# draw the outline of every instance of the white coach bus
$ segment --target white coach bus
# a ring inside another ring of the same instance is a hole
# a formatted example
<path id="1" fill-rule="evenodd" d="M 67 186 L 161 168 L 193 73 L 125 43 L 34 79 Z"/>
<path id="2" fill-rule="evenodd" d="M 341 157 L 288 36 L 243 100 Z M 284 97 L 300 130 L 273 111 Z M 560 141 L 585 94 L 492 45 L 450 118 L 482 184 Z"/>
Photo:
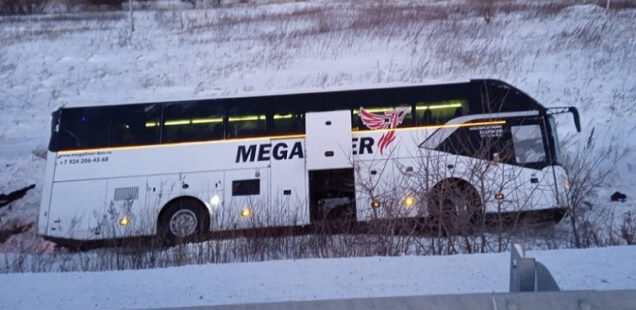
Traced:
<path id="1" fill-rule="evenodd" d="M 386 218 L 436 218 L 451 223 L 461 214 L 480 215 L 496 212 L 561 211 L 567 206 L 562 194 L 567 182 L 564 169 L 559 165 L 559 143 L 551 114 L 571 112 L 579 129 L 578 112 L 573 108 L 547 109 L 516 88 L 498 80 L 472 80 L 459 83 L 187 101 L 61 108 L 52 114 L 52 128 L 39 221 L 39 233 L 47 239 L 62 243 L 158 235 L 167 239 L 188 238 L 212 231 L 274 227 L 302 226 L 333 219 L 363 222 Z"/>

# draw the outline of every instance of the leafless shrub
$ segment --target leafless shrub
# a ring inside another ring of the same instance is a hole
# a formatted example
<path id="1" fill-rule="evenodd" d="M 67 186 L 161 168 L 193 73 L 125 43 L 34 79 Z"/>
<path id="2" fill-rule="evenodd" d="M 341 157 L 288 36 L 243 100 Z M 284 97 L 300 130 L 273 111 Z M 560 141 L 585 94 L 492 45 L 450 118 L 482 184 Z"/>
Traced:
<path id="1" fill-rule="evenodd" d="M 569 207 L 566 217 L 571 229 L 573 246 L 578 248 L 593 245 L 599 245 L 603 238 L 598 234 L 605 233 L 600 231 L 599 227 L 592 222 L 592 211 L 602 207 L 593 205 L 590 201 L 595 195 L 597 190 L 610 178 L 614 175 L 616 167 L 629 152 L 628 147 L 620 147 L 610 136 L 603 137 L 605 141 L 614 141 L 606 145 L 598 145 L 594 127 L 590 132 L 586 142 L 582 148 L 565 156 L 564 162 L 568 175 L 569 188 L 566 188 L 566 195 Z"/>
<path id="2" fill-rule="evenodd" d="M 636 244 L 636 218 L 635 220 L 630 210 L 624 214 L 623 218 L 623 222 L 620 227 L 620 232 L 623 239 L 628 245 L 632 245 Z"/>
<path id="3" fill-rule="evenodd" d="M 121 5 L 124 0 L 82 0 L 86 3 L 93 6 L 97 6 L 102 8 L 105 9 L 114 9 L 116 10 L 121 9 Z"/>
<path id="4" fill-rule="evenodd" d="M 2 219 L 0 219 L 0 243 L 4 243 L 10 236 L 26 232 L 35 224 L 33 223 L 21 223 L 17 221 L 10 221 L 3 224 Z"/>
<path id="5" fill-rule="evenodd" d="M 40 14 L 44 11 L 50 0 L 0 0 L 0 15 L 17 15 Z"/>

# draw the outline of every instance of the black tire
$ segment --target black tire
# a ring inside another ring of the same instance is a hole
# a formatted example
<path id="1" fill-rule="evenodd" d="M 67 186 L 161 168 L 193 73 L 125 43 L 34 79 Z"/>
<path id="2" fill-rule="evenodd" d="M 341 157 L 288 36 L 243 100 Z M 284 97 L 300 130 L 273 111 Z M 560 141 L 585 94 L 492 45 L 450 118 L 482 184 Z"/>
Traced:
<path id="1" fill-rule="evenodd" d="M 325 217 L 325 220 L 330 221 L 355 221 L 355 209 L 350 205 L 341 205 L 330 210 Z"/>
<path id="2" fill-rule="evenodd" d="M 169 203 L 160 214 L 158 222 L 158 236 L 170 244 L 195 241 L 200 239 L 204 234 L 208 232 L 210 223 L 210 217 L 208 212 L 204 205 L 199 201 L 193 198 L 180 198 Z"/>
<path id="3" fill-rule="evenodd" d="M 464 181 L 458 180 L 448 180 L 438 183 L 430 192 L 428 198 L 428 209 L 430 218 L 433 225 L 439 228 L 446 234 L 462 234 L 472 232 L 481 221 L 483 214 L 483 210 L 480 197 L 474 187 Z"/>

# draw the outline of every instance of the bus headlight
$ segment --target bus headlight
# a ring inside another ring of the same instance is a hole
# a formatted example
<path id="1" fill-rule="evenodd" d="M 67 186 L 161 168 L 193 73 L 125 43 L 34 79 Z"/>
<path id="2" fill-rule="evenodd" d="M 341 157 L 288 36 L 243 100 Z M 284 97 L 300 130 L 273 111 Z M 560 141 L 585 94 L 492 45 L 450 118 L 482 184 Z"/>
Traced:
<path id="1" fill-rule="evenodd" d="M 125 216 L 121 218 L 120 217 L 119 224 L 122 226 L 128 226 L 130 223 L 130 218 L 127 216 Z"/>
<path id="2" fill-rule="evenodd" d="M 220 203 L 220 198 L 216 193 L 210 200 L 210 204 L 215 207 L 219 205 Z"/>

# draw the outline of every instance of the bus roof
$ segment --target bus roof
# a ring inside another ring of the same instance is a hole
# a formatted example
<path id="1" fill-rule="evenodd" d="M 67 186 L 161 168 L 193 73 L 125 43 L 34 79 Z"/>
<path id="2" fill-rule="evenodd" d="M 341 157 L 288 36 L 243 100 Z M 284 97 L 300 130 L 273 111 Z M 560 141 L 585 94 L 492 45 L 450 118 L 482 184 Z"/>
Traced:
<path id="1" fill-rule="evenodd" d="M 130 105 L 137 104 L 162 103 L 202 101 L 212 100 L 235 99 L 239 99 L 282 96 L 304 95 L 311 94 L 326 94 L 331 93 L 393 89 L 402 88 L 410 88 L 432 86 L 454 85 L 461 84 L 467 84 L 471 82 L 481 80 L 432 80 L 427 82 L 417 83 L 405 83 L 397 82 L 378 84 L 352 84 L 340 86 L 334 86 L 326 88 L 306 88 L 278 90 L 268 90 L 249 92 L 243 92 L 232 95 L 224 96 L 200 98 L 176 98 L 158 101 L 117 103 L 108 103 L 95 105 L 79 103 L 72 103 L 59 108 L 61 109 L 106 106 Z"/>
<path id="2" fill-rule="evenodd" d="M 354 87 L 350 86 L 344 87 L 335 87 L 327 89 L 303 89 L 287 92 L 270 93 L 264 92 L 260 94 L 256 93 L 240 94 L 235 96 L 212 98 L 164 101 L 134 103 L 95 105 L 75 105 L 62 107 L 58 110 L 81 108 L 91 108 L 158 104 L 199 103 L 203 104 L 240 103 L 246 103 L 254 99 L 260 100 L 264 103 L 281 102 L 295 103 L 296 99 L 305 102 L 313 102 L 314 107 L 320 101 L 328 106 L 330 101 L 346 101 L 359 102 L 362 97 L 365 101 L 376 100 L 380 97 L 392 96 L 399 93 L 401 97 L 410 97 L 420 95 L 446 96 L 450 95 L 471 97 L 473 101 L 488 101 L 489 107 L 481 107 L 485 110 L 494 111 L 545 110 L 545 108 L 525 93 L 513 86 L 500 80 L 492 79 L 473 79 L 468 81 L 440 82 L 425 84 L 394 83 L 378 86 Z M 485 94 L 487 98 L 480 98 L 480 93 Z"/>

